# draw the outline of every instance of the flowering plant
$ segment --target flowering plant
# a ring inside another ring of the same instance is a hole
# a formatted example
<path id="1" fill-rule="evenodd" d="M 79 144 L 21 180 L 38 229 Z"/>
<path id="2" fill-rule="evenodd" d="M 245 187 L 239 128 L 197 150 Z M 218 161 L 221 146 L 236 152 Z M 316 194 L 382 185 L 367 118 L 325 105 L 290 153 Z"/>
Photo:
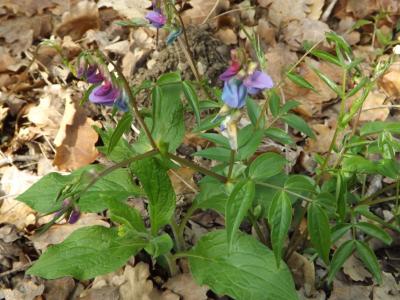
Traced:
<path id="1" fill-rule="evenodd" d="M 308 53 L 338 65 L 354 84 L 349 90 L 345 80 L 341 88 L 318 70 L 313 71 L 343 100 L 361 90 L 363 95 L 346 111 L 344 104 L 328 154 L 316 158 L 317 168 L 314 175 L 287 173 L 288 157 L 274 152 L 257 152 L 264 139 L 270 139 L 289 148 L 295 144 L 289 132 L 276 125 L 280 122 L 299 136 L 315 137 L 307 123 L 291 111 L 300 104 L 292 99 L 282 104 L 278 93 L 282 83 L 274 83 L 264 69 L 265 63 L 258 54 L 257 63 L 246 57 L 243 50 L 234 51 L 229 68 L 219 76 L 224 83 L 222 91 L 215 89 L 210 101 L 200 99 L 198 87 L 210 92 L 198 81 L 194 83 L 184 80 L 175 72 L 164 74 L 153 83 L 131 87 L 114 63 L 98 53 L 85 53 L 79 58 L 77 77 L 91 84 L 88 99 L 95 104 L 115 107 L 123 113 L 114 129 L 97 129 L 102 141 L 99 151 L 111 161 L 112 165 L 94 164 L 77 170 L 68 175 L 48 174 L 17 198 L 43 214 L 53 214 L 53 219 L 44 230 L 63 217 L 73 224 L 83 212 L 103 212 L 115 227 L 90 226 L 76 230 L 63 242 L 49 248 L 33 265 L 27 273 L 50 279 L 68 276 L 83 280 L 113 271 L 124 265 L 130 257 L 141 252 L 152 256 L 157 264 L 173 275 L 179 273 L 179 260 L 187 260 L 194 279 L 200 284 L 207 284 L 216 294 L 225 294 L 237 299 L 297 299 L 294 283 L 286 263 L 295 251 L 302 251 L 326 267 L 325 278 L 329 283 L 352 252 L 357 252 L 376 280 L 381 281 L 379 266 L 375 255 L 366 242 L 370 238 L 376 238 L 389 245 L 393 239 L 381 226 L 398 229 L 399 206 L 397 202 L 395 218 L 388 223 L 368 210 L 379 201 L 380 192 L 369 196 L 357 191 L 361 179 L 359 173 L 367 176 L 377 174 L 390 178 L 399 192 L 400 169 L 396 156 L 400 148 L 392 134 L 399 132 L 398 124 L 369 123 L 347 135 L 338 147 L 336 139 L 360 110 L 373 84 L 392 62 L 377 64 L 372 78 L 360 78 L 358 65 L 347 43 L 336 34 L 328 33 L 326 39 L 334 45 L 337 55 L 311 49 Z M 175 193 L 168 171 L 188 167 L 202 176 L 198 183 L 199 190 L 182 217 L 177 214 Z M 192 155 L 179 155 L 177 150 L 185 138 L 184 108 L 187 103 L 198 123 L 193 133 L 211 142 L 213 146 L 197 151 L 193 156 L 216 161 L 214 167 L 206 168 L 194 161 Z M 200 210 L 213 210 L 225 218 L 225 228 L 205 233 L 194 246 L 183 238 L 193 213 Z M 164 16 L 158 3 L 153 4 L 153 11 L 146 16 L 152 26 L 160 29 L 177 20 L 175 15 Z M 151 95 L 151 113 L 138 109 L 134 91 L 145 90 Z M 296 73 L 294 65 L 284 77 L 305 89 L 316 90 L 309 82 Z M 126 200 L 144 196 L 147 202 L 148 221 Z M 129 132 L 133 122 L 141 131 L 131 143 L 123 138 L 124 133 Z M 246 219 L 256 234 L 247 234 L 240 226 Z M 374 162 L 364 156 L 371 150 L 378 154 Z M 262 105 L 252 96 L 267 99 Z M 175 36 L 185 27 L 181 22 Z M 256 53 L 260 53 L 257 43 L 253 43 Z M 336 242 L 341 238 L 345 241 L 337 247 Z M 249 121 L 240 123 L 244 114 Z M 109 63 L 115 67 L 109 71 Z"/>

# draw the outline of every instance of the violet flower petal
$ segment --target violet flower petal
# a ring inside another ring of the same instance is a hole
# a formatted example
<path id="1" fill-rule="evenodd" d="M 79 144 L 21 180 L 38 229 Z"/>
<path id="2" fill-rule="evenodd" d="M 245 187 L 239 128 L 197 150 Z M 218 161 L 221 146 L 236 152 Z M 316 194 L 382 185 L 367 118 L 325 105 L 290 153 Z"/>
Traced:
<path id="1" fill-rule="evenodd" d="M 244 106 L 245 104 L 246 99 L 247 95 L 247 89 L 244 85 L 242 81 L 235 79 L 237 78 L 233 78 L 228 81 L 225 81 L 225 82 L 222 94 L 222 100 L 223 100 L 225 104 L 232 108 L 240 108 Z"/>
<path id="2" fill-rule="evenodd" d="M 88 83 L 97 84 L 97 83 L 101 83 L 104 79 L 104 77 L 98 69 L 97 66 L 90 66 L 87 68 L 86 75 L 86 79 Z"/>
<path id="3" fill-rule="evenodd" d="M 249 94 L 255 94 L 259 92 L 264 89 L 269 89 L 273 87 L 274 85 L 271 77 L 265 73 L 260 71 L 255 71 L 254 73 L 244 79 L 243 84 L 247 87 Z"/>
<path id="4" fill-rule="evenodd" d="M 239 72 L 240 68 L 241 67 L 239 62 L 233 61 L 230 66 L 219 76 L 219 79 L 223 81 L 227 81 L 231 79 L 233 77 Z"/>
<path id="5" fill-rule="evenodd" d="M 158 28 L 162 28 L 165 24 L 167 20 L 165 16 L 160 12 L 154 11 L 150 11 L 152 12 L 148 12 L 145 17 L 154 27 Z"/>
<path id="6" fill-rule="evenodd" d="M 101 85 L 93 89 L 89 96 L 89 100 L 93 103 L 98 104 L 109 105 L 113 105 L 115 101 L 118 97 L 120 93 L 118 89 L 112 86 L 111 82 L 107 81 Z"/>
<path id="7" fill-rule="evenodd" d="M 72 210 L 72 211 L 69 217 L 68 222 L 69 224 L 73 224 L 77 222 L 80 216 L 80 211 L 76 210 Z"/>

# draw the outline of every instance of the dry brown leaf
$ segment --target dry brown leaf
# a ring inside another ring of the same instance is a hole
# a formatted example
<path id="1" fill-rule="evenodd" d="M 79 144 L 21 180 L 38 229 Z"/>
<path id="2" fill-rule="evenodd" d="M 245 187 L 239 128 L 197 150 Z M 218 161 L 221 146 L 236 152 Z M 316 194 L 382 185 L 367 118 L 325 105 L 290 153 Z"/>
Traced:
<path id="1" fill-rule="evenodd" d="M 389 96 L 394 97 L 399 97 L 400 95 L 400 61 L 397 61 L 391 65 L 387 71 L 380 80 L 379 83 L 380 87 L 384 89 L 384 90 Z"/>
<path id="2" fill-rule="evenodd" d="M 193 7 L 183 12 L 182 16 L 184 19 L 185 23 L 187 23 L 193 25 L 198 25 L 202 23 L 206 18 L 215 5 L 215 0 L 191 0 L 189 4 Z M 214 11 L 211 17 L 215 15 L 219 10 L 218 6 Z M 221 2 L 225 2 L 221 0 L 219 5 L 225 5 Z"/>
<path id="3" fill-rule="evenodd" d="M 169 170 L 168 173 L 175 192 L 178 195 L 190 193 L 192 193 L 197 190 L 196 184 L 194 183 L 193 176 L 195 173 L 191 168 L 185 167 L 181 167 L 181 168 L 174 170 Z"/>
<path id="4" fill-rule="evenodd" d="M 0 73 L 3 72 L 8 71 L 8 68 L 12 65 L 16 63 L 16 60 L 10 55 L 8 50 L 4 47 L 0 47 Z"/>
<path id="5" fill-rule="evenodd" d="M 2 168 L 0 173 L 3 173 L 0 184 L 3 191 L 7 196 L 3 201 L 0 208 L 0 223 L 9 223 L 14 225 L 20 229 L 24 229 L 26 225 L 33 224 L 35 223 L 35 211 L 22 202 L 15 200 L 16 196 L 24 192 L 35 182 L 41 178 L 26 171 L 20 171 L 16 166 L 9 166 L 11 167 Z"/>
<path id="6" fill-rule="evenodd" d="M 39 100 L 39 104 L 30 108 L 27 112 L 26 118 L 31 122 L 41 129 L 41 132 L 45 135 L 49 137 L 54 138 L 59 128 L 60 122 L 62 117 L 61 110 L 62 112 L 63 100 L 65 98 L 70 97 L 70 91 L 61 87 L 62 86 L 58 84 L 43 87 L 43 94 Z"/>
<path id="7" fill-rule="evenodd" d="M 276 32 L 274 28 L 271 26 L 269 22 L 263 19 L 260 19 L 258 23 L 257 30 L 257 32 L 261 39 L 269 46 L 274 46 L 276 45 L 276 41 L 275 36 Z"/>
<path id="8" fill-rule="evenodd" d="M 373 287 L 373 300 L 394 300 L 399 299 L 400 295 L 400 285 L 393 276 L 392 274 L 384 272 L 382 272 L 382 277 L 383 281 L 381 285 L 377 285 Z"/>
<path id="9" fill-rule="evenodd" d="M 30 17 L 36 14 L 43 14 L 43 10 L 48 9 L 68 5 L 68 1 L 62 0 L 17 0 L 19 1 L 11 0 L 1 0 L 0 7 L 5 7 L 11 10 L 15 14 L 19 13 L 24 14 L 29 17 Z"/>
<path id="10" fill-rule="evenodd" d="M 62 278 L 53 280 L 46 280 L 44 284 L 45 284 L 45 290 L 43 294 L 46 300 L 65 300 L 70 299 L 69 297 L 73 290 L 74 290 L 75 284 L 74 280 L 70 277 L 66 277 Z"/>
<path id="11" fill-rule="evenodd" d="M 34 282 L 34 280 L 26 278 L 22 281 L 18 282 L 14 288 L 12 289 L 3 289 L 2 291 L 4 294 L 5 300 L 32 300 L 37 299 L 36 297 L 42 295 L 44 291 L 45 287 L 43 284 Z"/>
<path id="12" fill-rule="evenodd" d="M 189 300 L 208 300 L 207 293 L 209 289 L 207 286 L 200 286 L 193 280 L 192 276 L 188 273 L 184 273 L 175 276 L 169 279 L 164 286 L 165 287 L 171 290 L 182 297 L 182 299 Z"/>
<path id="13" fill-rule="evenodd" d="M 3 121 L 7 116 L 9 109 L 8 107 L 5 107 L 1 105 L 0 108 L 0 131 L 3 127 Z"/>
<path id="14" fill-rule="evenodd" d="M 287 23 L 293 20 L 300 20 L 305 19 L 306 15 L 305 11 L 307 7 L 305 0 L 294 1 L 292 0 L 273 0 L 269 7 L 269 11 L 268 20 L 277 27 L 281 27 L 281 23 Z"/>
<path id="15" fill-rule="evenodd" d="M 326 153 L 328 150 L 331 142 L 334 135 L 335 128 L 334 125 L 336 124 L 332 124 L 333 126 L 326 124 L 312 124 L 311 127 L 316 136 L 316 139 L 307 139 L 305 149 L 305 151 L 309 152 L 318 153 Z"/>
<path id="16" fill-rule="evenodd" d="M 308 259 L 302 255 L 296 252 L 294 252 L 287 263 L 293 275 L 295 283 L 297 287 L 304 287 L 305 294 L 310 297 L 315 291 L 315 268 L 313 263 Z"/>
<path id="17" fill-rule="evenodd" d="M 237 44 L 238 40 L 237 39 L 237 34 L 230 28 L 220 28 L 215 34 L 216 37 L 221 40 L 224 44 L 229 45 L 233 45 Z"/>
<path id="18" fill-rule="evenodd" d="M 110 226 L 100 215 L 93 213 L 88 213 L 86 214 L 82 214 L 77 222 L 73 224 L 66 223 L 64 224 L 56 224 L 51 227 L 46 232 L 39 234 L 34 235 L 30 237 L 36 249 L 44 251 L 49 245 L 58 244 L 68 237 L 71 233 L 80 228 L 89 226 L 98 225 L 106 227 Z"/>
<path id="19" fill-rule="evenodd" d="M 74 170 L 91 163 L 97 158 L 98 152 L 95 146 L 98 139 L 98 135 L 92 126 L 98 124 L 86 116 L 85 109 L 72 100 L 71 96 L 67 94 L 64 114 L 56 137 L 54 143 L 57 147 L 53 164 L 61 170 L 65 170 L 67 171 Z"/>
<path id="20" fill-rule="evenodd" d="M 343 273 L 344 273 L 350 277 L 353 281 L 363 281 L 367 278 L 371 278 L 372 275 L 366 270 L 362 262 L 357 258 L 353 255 L 351 255 L 345 262 L 343 265 Z"/>
<path id="21" fill-rule="evenodd" d="M 275 46 L 268 49 L 268 51 L 265 56 L 267 61 L 269 62 L 267 70 L 269 75 L 271 76 L 273 80 L 276 84 L 281 81 L 282 77 L 282 73 L 285 68 L 289 65 L 294 63 L 298 60 L 297 53 L 290 51 L 288 47 L 284 43 L 280 43 Z"/>
<path id="22" fill-rule="evenodd" d="M 307 3 L 307 18 L 314 20 L 319 20 L 321 16 L 322 12 L 322 9 L 325 3 L 325 0 L 309 0 Z"/>
<path id="23" fill-rule="evenodd" d="M 328 299 L 329 300 L 353 300 L 370 299 L 370 295 L 372 290 L 372 286 L 367 286 L 351 284 L 346 282 L 335 279 L 333 282 L 333 287 L 331 295 Z"/>
<path id="24" fill-rule="evenodd" d="M 101 0 L 97 3 L 98 8 L 107 7 L 112 8 L 120 14 L 125 17 L 130 19 L 133 18 L 143 18 L 146 12 L 146 8 L 150 7 L 151 3 L 147 0 L 137 0 L 133 1 L 129 0 Z"/>
<path id="25" fill-rule="evenodd" d="M 80 1 L 75 5 L 71 7 L 70 11 L 63 14 L 62 18 L 62 22 L 57 26 L 56 31 L 57 35 L 64 38 L 67 34 L 71 36 L 72 40 L 76 40 L 81 38 L 84 34 L 84 33 L 90 29 L 98 29 L 100 25 L 99 14 L 96 3 L 87 1 Z"/>
<path id="26" fill-rule="evenodd" d="M 283 31 L 283 37 L 286 43 L 287 43 L 291 50 L 295 50 L 297 51 L 303 49 L 303 46 L 306 41 L 312 44 L 319 42 L 325 38 L 325 33 L 330 31 L 330 29 L 326 23 L 317 20 L 313 20 L 305 18 L 300 20 L 294 20 L 290 21 Z"/>
<path id="27" fill-rule="evenodd" d="M 385 94 L 379 91 L 375 90 L 370 92 L 364 102 L 363 109 L 359 120 L 360 122 L 377 121 L 385 121 L 388 116 L 390 112 L 389 108 L 384 105 L 391 104 L 385 102 L 387 98 Z M 359 97 L 361 97 L 361 92 L 348 99 L 346 103 L 347 108 L 350 108 L 353 102 Z"/>

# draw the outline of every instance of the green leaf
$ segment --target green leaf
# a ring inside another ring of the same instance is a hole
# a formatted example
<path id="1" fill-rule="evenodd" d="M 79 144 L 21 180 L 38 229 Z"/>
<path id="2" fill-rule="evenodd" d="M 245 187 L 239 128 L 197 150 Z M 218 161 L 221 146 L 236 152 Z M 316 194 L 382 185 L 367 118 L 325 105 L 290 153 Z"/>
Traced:
<path id="1" fill-rule="evenodd" d="M 380 267 L 374 252 L 370 249 L 368 245 L 364 242 L 356 240 L 355 242 L 356 250 L 359 256 L 365 265 L 368 269 L 373 275 L 379 284 L 383 283 L 382 282 L 382 279 Z"/>
<path id="2" fill-rule="evenodd" d="M 187 100 L 193 111 L 196 118 L 197 123 L 200 124 L 200 112 L 198 96 L 197 95 L 194 88 L 193 87 L 190 82 L 186 81 L 183 81 L 182 84 L 184 94 Z"/>
<path id="3" fill-rule="evenodd" d="M 391 244 L 393 240 L 392 238 L 386 231 L 379 227 L 373 224 L 365 222 L 360 222 L 354 225 L 357 229 L 358 229 L 366 233 L 371 236 L 380 240 L 386 244 L 389 245 Z"/>
<path id="4" fill-rule="evenodd" d="M 288 144 L 289 145 L 295 144 L 294 143 L 291 137 L 283 130 L 279 128 L 271 127 L 263 131 L 265 135 L 265 136 L 284 145 Z"/>
<path id="5" fill-rule="evenodd" d="M 369 83 L 369 78 L 367 77 L 363 77 L 359 83 L 347 94 L 347 97 L 349 97 L 353 96 L 359 91 L 368 83 Z"/>
<path id="6" fill-rule="evenodd" d="M 359 19 L 361 20 L 357 20 L 355 24 L 352 26 L 352 30 L 356 30 L 364 26 L 369 24 L 373 24 L 373 22 L 365 19 Z"/>
<path id="7" fill-rule="evenodd" d="M 146 232 L 146 228 L 139 212 L 135 208 L 130 206 L 125 203 L 109 199 L 108 202 L 109 211 L 111 220 L 119 224 L 124 225 L 128 227 L 133 230 L 140 232 Z"/>
<path id="8" fill-rule="evenodd" d="M 248 115 L 253 126 L 256 126 L 257 122 L 258 119 L 261 113 L 261 109 L 257 103 L 252 99 L 248 97 L 247 96 L 246 102 L 246 106 Z M 265 118 L 266 117 L 262 116 L 259 122 L 258 127 L 260 128 L 264 128 L 265 124 Z"/>
<path id="9" fill-rule="evenodd" d="M 268 220 L 271 227 L 271 242 L 278 268 L 281 262 L 283 246 L 290 226 L 292 215 L 292 210 L 291 201 L 286 192 L 282 191 L 276 193 L 272 201 L 268 214 Z"/>
<path id="10" fill-rule="evenodd" d="M 271 90 L 270 95 L 268 102 L 270 110 L 273 116 L 276 117 L 279 115 L 280 111 L 280 98 L 278 94 L 277 94 L 275 90 Z"/>
<path id="11" fill-rule="evenodd" d="M 303 88 L 305 88 L 313 91 L 316 93 L 318 93 L 311 83 L 310 83 L 301 76 L 297 74 L 291 72 L 289 73 L 288 71 L 287 76 L 289 80 L 290 80 L 297 85 Z"/>
<path id="12" fill-rule="evenodd" d="M 249 180 L 237 183 L 226 203 L 225 215 L 226 229 L 227 233 L 228 247 L 229 251 L 231 251 L 237 235 L 239 227 L 242 221 L 246 215 L 248 210 L 251 206 L 254 198 L 255 190 L 255 185 L 253 181 Z"/>
<path id="13" fill-rule="evenodd" d="M 225 148 L 217 147 L 212 147 L 202 150 L 201 150 L 193 154 L 194 156 L 198 156 L 209 159 L 224 162 L 229 162 L 230 160 L 230 156 L 231 150 Z"/>
<path id="14" fill-rule="evenodd" d="M 182 86 L 179 75 L 175 73 L 163 74 L 157 82 L 157 86 L 153 88 L 152 94 L 153 110 L 153 120 L 152 135 L 157 144 L 168 144 L 169 151 L 173 152 L 181 143 L 184 137 L 185 129 L 183 115 L 183 105 L 180 98 L 182 90 Z"/>
<path id="15" fill-rule="evenodd" d="M 303 195 L 309 194 L 311 193 L 315 193 L 316 188 L 315 187 L 315 181 L 310 177 L 303 175 L 299 175 L 295 174 L 297 175 L 290 175 L 288 179 L 287 179 L 285 183 L 284 188 L 291 191 L 299 193 Z"/>
<path id="16" fill-rule="evenodd" d="M 118 236 L 116 228 L 108 228 L 101 226 L 83 227 L 75 231 L 65 240 L 61 243 L 50 247 L 34 264 L 27 272 L 27 274 L 39 276 L 48 279 L 54 279 L 66 276 L 71 276 L 79 280 L 86 280 L 102 274 L 109 273 L 123 266 L 130 257 L 142 249 L 148 243 L 142 239 L 130 235 Z"/>
<path id="17" fill-rule="evenodd" d="M 313 132 L 306 122 L 300 117 L 294 114 L 289 113 L 281 117 L 288 125 L 295 129 L 300 131 L 304 133 L 308 136 L 312 138 L 315 138 L 315 136 Z"/>
<path id="18" fill-rule="evenodd" d="M 173 242 L 171 238 L 168 234 L 162 234 L 162 235 L 154 237 L 154 238 L 150 240 L 148 245 L 145 248 L 146 252 L 148 252 L 151 256 L 155 258 L 159 256 L 164 254 L 169 253 L 173 246 Z"/>
<path id="19" fill-rule="evenodd" d="M 378 121 L 374 121 L 372 122 L 368 122 L 363 125 L 360 130 L 360 136 L 364 136 L 372 134 L 379 133 L 385 130 L 395 134 L 400 134 L 400 122 L 390 122 Z"/>
<path id="20" fill-rule="evenodd" d="M 262 299 L 285 300 L 293 300 L 298 298 L 294 287 L 292 276 L 286 265 L 282 264 L 280 268 L 277 269 L 272 252 L 266 247 L 249 235 L 239 233 L 238 238 L 234 241 L 232 253 L 228 252 L 227 232 L 222 230 L 218 230 L 209 233 L 203 236 L 188 254 L 190 268 L 194 278 L 198 284 L 209 286 L 216 294 L 223 295 L 227 295 L 237 300 Z"/>
<path id="21" fill-rule="evenodd" d="M 139 179 L 146 193 L 149 200 L 149 211 L 151 226 L 151 231 L 153 235 L 156 235 L 159 229 L 170 222 L 174 212 L 176 203 L 176 197 L 169 177 L 166 171 L 156 159 L 152 158 L 147 158 L 133 163 L 132 169 Z"/>
<path id="22" fill-rule="evenodd" d="M 263 137 L 263 130 L 259 129 L 255 129 L 252 125 L 248 125 L 240 130 L 238 133 L 238 152 L 237 159 L 239 160 L 243 160 L 247 159 L 253 155 L 256 151 L 261 143 L 261 141 Z"/>
<path id="23" fill-rule="evenodd" d="M 133 118 L 130 112 L 126 112 L 122 117 L 118 123 L 110 138 L 107 149 L 107 154 L 110 154 L 116 145 L 117 145 L 123 134 L 129 130 L 133 119 Z"/>
<path id="24" fill-rule="evenodd" d="M 309 232 L 312 244 L 316 249 L 320 256 L 327 265 L 329 265 L 329 255 L 331 243 L 330 229 L 329 225 L 329 221 L 328 217 L 326 213 L 321 207 L 321 206 L 315 203 L 311 203 L 308 208 L 307 219 Z"/>
<path id="25" fill-rule="evenodd" d="M 343 50 L 344 50 L 346 54 L 350 55 L 352 52 L 351 47 L 344 38 L 333 31 L 326 33 L 326 37 L 328 41 L 332 41 L 333 42 Z"/>
<path id="26" fill-rule="evenodd" d="M 343 224 L 338 224 L 332 228 L 331 233 L 331 239 L 333 245 L 352 228 L 352 224 L 342 223 Z"/>
<path id="27" fill-rule="evenodd" d="M 249 177 L 255 180 L 263 180 L 276 175 L 280 173 L 283 169 L 287 163 L 287 160 L 279 154 L 273 152 L 269 152 L 263 154 L 259 156 L 253 161 L 249 167 Z"/>
<path id="28" fill-rule="evenodd" d="M 108 207 L 108 200 L 119 201 L 124 201 L 131 196 L 144 196 L 143 190 L 134 183 L 133 184 L 132 175 L 128 168 L 115 170 L 97 181 L 97 182 L 81 195 L 78 203 L 81 210 L 89 212 L 100 212 Z"/>
<path id="29" fill-rule="evenodd" d="M 288 101 L 283 105 L 281 109 L 281 113 L 286 113 L 299 106 L 301 104 L 297 101 L 293 100 L 290 100 Z"/>
<path id="30" fill-rule="evenodd" d="M 230 149 L 229 140 L 225 137 L 220 134 L 214 133 L 202 133 L 197 135 L 200 135 L 198 136 L 204 138 L 212 142 L 217 145 L 223 146 L 225 148 Z"/>
<path id="31" fill-rule="evenodd" d="M 202 180 L 200 183 L 200 192 L 196 196 L 194 203 L 195 206 L 201 209 L 212 209 L 222 214 L 226 213 L 225 212 L 226 204 L 228 200 L 228 196 L 225 190 L 224 184 L 217 180 L 212 179 L 212 180 L 204 182 Z"/>
<path id="32" fill-rule="evenodd" d="M 324 83 L 333 91 L 339 96 L 341 96 L 342 93 L 340 89 L 334 81 L 324 74 L 317 69 L 316 68 L 312 68 L 313 70 Z"/>
<path id="33" fill-rule="evenodd" d="M 328 279 L 328 284 L 332 282 L 336 274 L 343 265 L 344 263 L 352 253 L 355 247 L 355 240 L 348 240 L 339 246 L 337 250 L 335 252 L 333 256 L 328 274 L 327 281 Z"/>
<path id="34" fill-rule="evenodd" d="M 324 61 L 334 64 L 338 66 L 342 66 L 342 65 L 339 59 L 335 56 L 327 52 L 322 50 L 315 49 L 311 51 L 311 54 L 323 60 Z"/>

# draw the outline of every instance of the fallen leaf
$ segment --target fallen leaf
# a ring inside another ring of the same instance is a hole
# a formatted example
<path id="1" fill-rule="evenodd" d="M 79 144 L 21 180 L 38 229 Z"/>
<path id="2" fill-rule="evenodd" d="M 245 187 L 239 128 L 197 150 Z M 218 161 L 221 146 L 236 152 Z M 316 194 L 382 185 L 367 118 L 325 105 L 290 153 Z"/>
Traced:
<path id="1" fill-rule="evenodd" d="M 395 97 L 399 97 L 400 95 L 400 61 L 398 61 L 393 63 L 379 81 L 379 83 L 380 87 L 384 89 L 384 91 L 389 95 L 387 96 Z"/>
<path id="2" fill-rule="evenodd" d="M 326 0 L 312 0 L 307 2 L 307 17 L 310 19 L 315 20 L 319 20 L 321 16 L 323 7 L 324 7 L 325 1 Z"/>
<path id="3" fill-rule="evenodd" d="M 278 43 L 278 44 L 268 49 L 265 55 L 266 60 L 269 62 L 267 70 L 269 75 L 271 76 L 275 84 L 279 83 L 282 79 L 282 74 L 285 69 L 286 71 L 287 65 L 297 62 L 298 58 L 296 53 L 289 50 L 289 49 L 286 45 L 282 43 Z"/>
<path id="4" fill-rule="evenodd" d="M 363 105 L 362 110 L 359 121 L 361 122 L 378 121 L 385 121 L 389 115 L 390 111 L 387 105 L 390 105 L 390 102 L 386 103 L 387 98 L 385 94 L 377 90 L 373 90 L 375 91 L 371 91 L 365 100 Z M 346 107 L 349 109 L 356 99 L 361 96 L 361 91 L 346 101 Z"/>
<path id="5" fill-rule="evenodd" d="M 6 47 L 0 47 L 0 73 L 3 72 L 8 71 L 8 67 L 16 63 L 16 61 L 9 53 L 9 52 Z"/>
<path id="6" fill-rule="evenodd" d="M 238 40 L 237 39 L 237 34 L 230 28 L 220 28 L 215 34 L 216 37 L 221 40 L 224 44 L 229 45 L 233 45 L 237 44 Z"/>
<path id="7" fill-rule="evenodd" d="M 316 135 L 316 139 L 307 139 L 305 149 L 306 152 L 319 153 L 326 153 L 329 149 L 330 144 L 334 135 L 335 128 L 335 124 L 328 124 L 324 123 L 326 124 L 312 124 L 311 127 L 313 131 Z"/>
<path id="8" fill-rule="evenodd" d="M 84 34 L 84 33 L 90 29 L 98 29 L 100 25 L 99 14 L 96 3 L 88 1 L 80 1 L 75 5 L 71 7 L 69 11 L 63 14 L 62 18 L 62 22 L 57 26 L 56 31 L 57 35 L 61 37 L 65 37 L 67 35 L 71 36 L 72 40 L 77 40 L 81 38 Z"/>
<path id="9" fill-rule="evenodd" d="M 175 293 L 182 297 L 182 299 L 189 300 L 208 300 L 207 293 L 209 289 L 207 286 L 200 286 L 193 280 L 192 276 L 188 273 L 183 273 L 170 278 L 168 280 L 163 286 L 171 290 Z"/>
<path id="10" fill-rule="evenodd" d="M 258 23 L 257 30 L 257 32 L 261 39 L 269 46 L 275 46 L 276 44 L 276 38 L 275 40 L 276 31 L 273 26 L 271 26 L 269 22 L 263 19 L 260 19 Z"/>
<path id="11" fill-rule="evenodd" d="M 305 9 L 307 8 L 305 0 L 294 1 L 290 0 L 272 0 L 269 9 L 268 20 L 277 27 L 281 27 L 281 23 L 285 23 L 294 20 L 303 20 L 306 16 Z"/>
<path id="12" fill-rule="evenodd" d="M 185 22 L 185 23 L 193 25 L 198 25 L 202 23 L 206 18 L 209 14 L 213 8 L 215 4 L 215 0 L 192 0 L 189 2 L 192 7 L 192 8 L 187 10 L 183 12 L 182 16 Z M 215 16 L 216 13 L 218 13 L 218 7 L 217 7 L 212 14 L 211 17 Z M 222 1 L 217 5 L 223 5 Z"/>
<path id="13" fill-rule="evenodd" d="M 333 286 L 331 296 L 327 299 L 330 300 L 351 300 L 370 299 L 370 295 L 372 291 L 372 286 L 357 285 L 335 279 L 333 282 Z"/>
<path id="14" fill-rule="evenodd" d="M 2 291 L 4 294 L 5 300 L 32 300 L 36 299 L 37 296 L 41 296 L 43 293 L 45 288 L 43 284 L 36 283 L 31 279 L 26 278 L 22 281 L 18 283 L 13 289 L 3 289 Z"/>
<path id="15" fill-rule="evenodd" d="M 294 280 L 297 287 L 304 287 L 305 294 L 310 297 L 315 291 L 315 268 L 313 263 L 307 258 L 297 252 L 293 252 L 293 253 L 287 263 L 293 275 Z"/>
<path id="16" fill-rule="evenodd" d="M 343 273 L 344 273 L 350 277 L 353 281 L 363 281 L 367 278 L 371 278 L 371 274 L 366 270 L 362 262 L 357 258 L 353 255 L 351 255 L 345 262 L 343 265 Z"/>
<path id="17" fill-rule="evenodd" d="M 392 274 L 383 271 L 382 274 L 382 279 L 383 281 L 381 285 L 377 285 L 373 287 L 373 300 L 394 300 L 399 299 L 400 295 L 400 285 L 396 280 Z"/>
<path id="18" fill-rule="evenodd" d="M 15 200 L 16 197 L 27 189 L 40 178 L 40 177 L 26 171 L 22 171 L 13 165 L 9 167 L 3 168 L 1 170 L 3 174 L 0 184 L 3 191 L 7 196 L 3 201 L 0 208 L 0 223 L 9 223 L 14 225 L 19 229 L 24 229 L 27 225 L 35 223 L 35 211 L 22 202 Z"/>
<path id="19" fill-rule="evenodd" d="M 85 109 L 78 104 L 72 98 L 70 94 L 66 94 L 66 101 L 64 114 L 56 137 L 54 143 L 57 147 L 53 164 L 61 170 L 69 171 L 74 170 L 91 163 L 97 158 L 98 152 L 95 146 L 98 139 L 98 135 L 92 127 L 96 122 L 86 116 Z"/>
<path id="20" fill-rule="evenodd" d="M 93 213 L 85 213 L 87 214 L 82 214 L 77 222 L 73 224 L 66 223 L 62 224 L 56 224 L 50 227 L 46 232 L 34 235 L 29 238 L 33 243 L 36 249 L 43 251 L 46 250 L 49 245 L 59 244 L 67 238 L 71 233 L 80 228 L 90 226 L 98 225 L 106 227 L 110 226 L 100 215 Z"/>
<path id="21" fill-rule="evenodd" d="M 196 173 L 191 168 L 185 167 L 181 167 L 181 168 L 173 170 L 173 169 L 169 170 L 168 173 L 175 192 L 175 194 L 179 195 L 196 192 L 197 190 L 196 184 L 194 183 L 193 176 Z"/>
<path id="22" fill-rule="evenodd" d="M 41 1 L 35 0 L 17 0 L 19 1 L 11 0 L 2 0 L 0 4 L 1 7 L 5 7 L 11 10 L 15 14 L 20 14 L 18 13 L 24 14 L 29 17 L 31 17 L 36 14 L 43 14 L 44 10 L 56 7 L 67 6 L 68 1 L 58 0 L 39 0 Z"/>
<path id="23" fill-rule="evenodd" d="M 133 1 L 129 0 L 100 0 L 97 4 L 98 8 L 106 7 L 110 7 L 117 11 L 123 16 L 129 19 L 136 18 L 143 18 L 146 13 L 146 8 L 150 7 L 151 3 L 147 0 L 137 0 Z"/>
<path id="24" fill-rule="evenodd" d="M 44 282 L 45 288 L 43 295 L 44 296 L 46 300 L 65 300 L 70 299 L 69 297 L 70 295 L 73 291 L 75 287 L 75 283 L 73 279 L 70 277 L 66 277 L 62 278 L 53 280 L 47 280 Z"/>

